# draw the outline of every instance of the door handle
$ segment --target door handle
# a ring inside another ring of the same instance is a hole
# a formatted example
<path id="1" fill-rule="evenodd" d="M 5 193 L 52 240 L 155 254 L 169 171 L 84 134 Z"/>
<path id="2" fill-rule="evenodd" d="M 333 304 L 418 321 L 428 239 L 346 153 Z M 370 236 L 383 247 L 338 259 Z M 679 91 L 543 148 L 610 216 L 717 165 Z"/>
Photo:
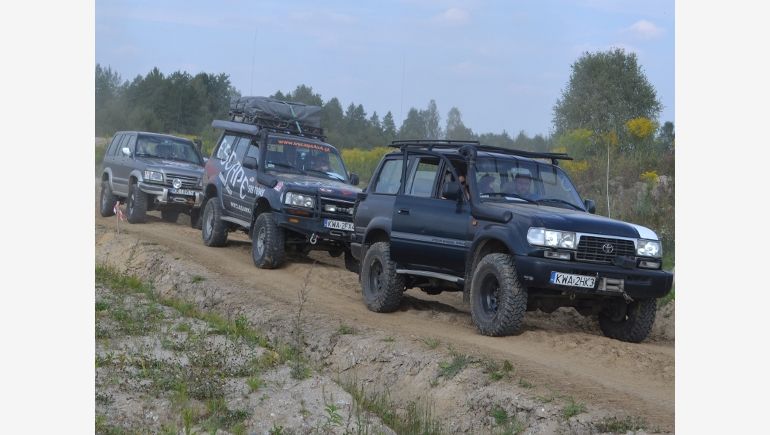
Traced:
<path id="1" fill-rule="evenodd" d="M 407 215 L 409 215 L 409 209 L 403 209 L 403 208 L 398 210 L 398 214 Z"/>

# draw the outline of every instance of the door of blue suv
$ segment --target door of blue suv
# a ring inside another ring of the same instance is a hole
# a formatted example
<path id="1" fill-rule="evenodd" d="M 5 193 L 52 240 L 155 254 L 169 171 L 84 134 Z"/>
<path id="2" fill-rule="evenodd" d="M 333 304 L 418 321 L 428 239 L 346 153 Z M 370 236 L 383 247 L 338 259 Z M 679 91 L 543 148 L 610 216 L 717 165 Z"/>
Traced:
<path id="1" fill-rule="evenodd" d="M 442 190 L 445 184 L 452 182 L 459 187 L 458 179 L 459 175 L 445 158 L 440 158 L 434 154 L 421 154 L 409 153 L 409 157 L 404 189 L 396 196 L 392 221 L 391 244 L 392 257 L 397 259 L 406 266 L 432 270 L 441 274 L 463 269 L 469 239 L 470 217 L 470 208 L 464 194 L 460 193 L 459 197 L 444 198 Z"/>

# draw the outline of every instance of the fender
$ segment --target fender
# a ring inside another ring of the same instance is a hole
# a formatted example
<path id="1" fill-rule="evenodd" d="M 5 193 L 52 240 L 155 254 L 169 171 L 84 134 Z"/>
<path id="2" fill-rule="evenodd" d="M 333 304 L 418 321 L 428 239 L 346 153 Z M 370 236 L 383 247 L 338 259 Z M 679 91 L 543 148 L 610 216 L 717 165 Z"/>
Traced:
<path id="1" fill-rule="evenodd" d="M 369 238 L 369 235 L 374 231 L 380 230 L 384 232 L 389 236 L 391 232 L 392 223 L 392 219 L 388 217 L 379 216 L 372 219 L 369 223 L 366 229 L 363 240 L 362 239 L 362 244 L 366 244 Z"/>
<path id="2" fill-rule="evenodd" d="M 103 170 L 102 175 L 100 178 L 103 179 L 106 174 L 107 178 L 108 185 L 113 193 L 113 195 L 115 191 L 113 183 L 112 174 L 112 169 L 108 167 Z"/>

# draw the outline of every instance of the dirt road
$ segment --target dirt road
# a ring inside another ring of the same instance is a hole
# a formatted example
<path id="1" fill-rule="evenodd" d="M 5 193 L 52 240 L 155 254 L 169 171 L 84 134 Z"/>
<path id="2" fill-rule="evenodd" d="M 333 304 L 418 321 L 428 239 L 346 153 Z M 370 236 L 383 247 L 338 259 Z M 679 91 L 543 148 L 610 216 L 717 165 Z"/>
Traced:
<path id="1" fill-rule="evenodd" d="M 517 336 L 494 338 L 479 335 L 472 325 L 468 305 L 463 303 L 460 294 L 427 295 L 415 289 L 409 290 L 400 310 L 391 314 L 377 314 L 368 311 L 362 302 L 357 275 L 346 271 L 340 258 L 333 258 L 325 253 L 312 253 L 309 258 L 297 259 L 278 270 L 260 270 L 253 265 L 250 255 L 250 242 L 244 234 L 232 234 L 225 248 L 209 248 L 202 243 L 200 231 L 190 228 L 185 215 L 175 225 L 161 221 L 157 212 L 151 212 L 148 223 L 135 225 L 121 223 L 121 231 L 163 246 L 182 259 L 199 264 L 212 273 L 259 293 L 261 300 L 273 300 L 279 305 L 291 305 L 297 297 L 295 289 L 301 287 L 304 278 L 313 261 L 317 261 L 310 279 L 311 290 L 307 310 L 337 326 L 342 322 L 360 330 L 381 331 L 390 336 L 435 338 L 466 354 L 510 360 L 520 375 L 598 407 L 625 411 L 641 417 L 664 431 L 674 431 L 674 374 L 673 307 L 658 314 L 659 318 L 652 337 L 642 344 L 630 344 L 603 337 L 593 321 L 583 318 L 572 310 L 560 310 L 553 314 L 526 313 L 524 332 Z M 97 232 L 115 228 L 115 218 L 103 218 L 96 214 Z M 245 295 L 230 295 L 245 311 L 259 302 Z"/>

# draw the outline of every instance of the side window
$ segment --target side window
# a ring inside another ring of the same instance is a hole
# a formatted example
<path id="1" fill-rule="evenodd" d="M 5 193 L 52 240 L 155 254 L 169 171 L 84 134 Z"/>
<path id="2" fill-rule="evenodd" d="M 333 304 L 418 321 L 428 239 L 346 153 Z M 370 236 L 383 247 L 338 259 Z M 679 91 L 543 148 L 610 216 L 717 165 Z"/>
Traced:
<path id="1" fill-rule="evenodd" d="M 249 138 L 243 137 L 239 137 L 236 145 L 235 150 L 236 161 L 242 161 L 246 153 L 248 148 L 251 141 Z"/>
<path id="2" fill-rule="evenodd" d="M 400 187 L 403 163 L 403 158 L 388 160 L 384 163 L 377 180 L 372 189 L 372 193 L 391 194 L 396 194 Z"/>
<path id="3" fill-rule="evenodd" d="M 421 157 L 417 163 L 415 168 L 410 175 L 406 185 L 405 194 L 413 196 L 424 197 L 431 197 L 433 192 L 433 188 L 435 184 L 438 171 L 439 163 L 437 158 L 427 157 Z"/>
<path id="4" fill-rule="evenodd" d="M 130 135 L 128 134 L 124 134 L 120 142 L 117 151 L 116 149 L 116 154 L 118 155 L 122 155 L 122 148 L 128 146 L 128 141 L 130 137 Z"/>
<path id="5" fill-rule="evenodd" d="M 105 155 L 112 156 L 116 154 L 116 150 L 119 149 L 118 144 L 122 138 L 123 134 L 119 134 L 115 136 L 114 135 L 113 139 L 110 144 L 108 149 L 105 154 Z"/>
<path id="6" fill-rule="evenodd" d="M 259 164 L 259 148 L 257 144 L 255 143 L 251 143 L 251 144 L 248 148 L 246 155 L 246 157 L 252 157 L 256 159 Z"/>
<path id="7" fill-rule="evenodd" d="M 224 135 L 220 143 L 214 156 L 220 160 L 226 160 L 231 153 L 234 152 L 235 148 L 236 141 L 238 140 L 238 137 L 233 135 Z"/>
<path id="8" fill-rule="evenodd" d="M 137 135 L 135 134 L 133 134 L 129 136 L 129 137 L 127 145 L 130 149 L 133 154 L 135 151 L 135 147 L 137 140 Z"/>

